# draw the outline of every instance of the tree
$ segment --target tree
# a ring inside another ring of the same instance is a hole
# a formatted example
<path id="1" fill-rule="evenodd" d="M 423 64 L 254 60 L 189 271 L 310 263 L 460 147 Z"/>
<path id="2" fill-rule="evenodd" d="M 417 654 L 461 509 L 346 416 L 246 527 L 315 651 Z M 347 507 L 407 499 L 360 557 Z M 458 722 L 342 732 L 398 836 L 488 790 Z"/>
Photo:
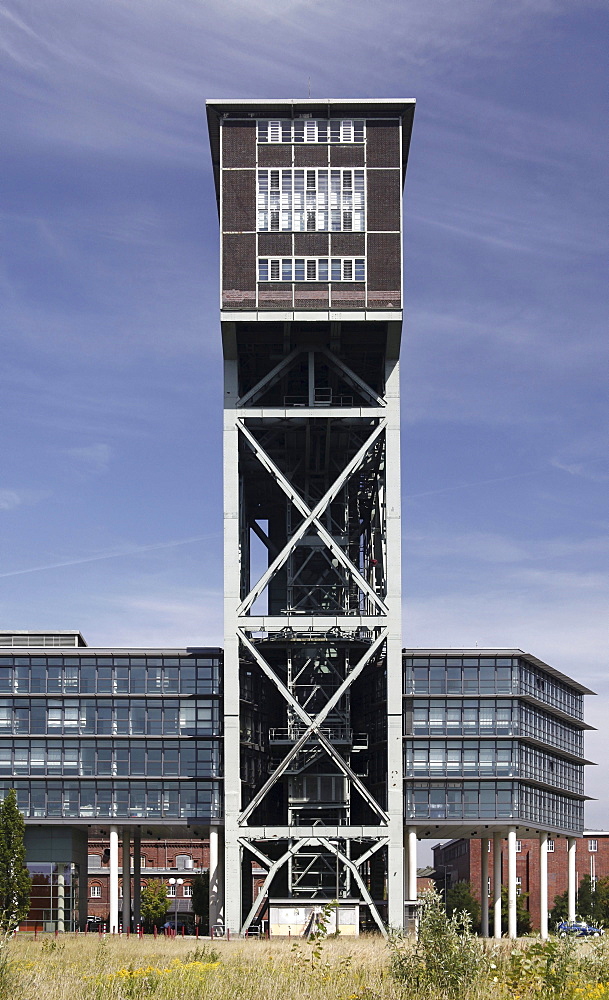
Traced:
<path id="1" fill-rule="evenodd" d="M 198 875 L 194 878 L 192 884 L 192 908 L 195 916 L 199 918 L 202 931 L 205 934 L 209 932 L 209 872 Z"/>
<path id="2" fill-rule="evenodd" d="M 31 879 L 25 862 L 26 854 L 24 841 L 25 829 L 24 819 L 17 806 L 16 792 L 11 788 L 0 806 L 0 929 L 5 932 L 14 930 L 28 914 L 30 902 Z"/>
<path id="3" fill-rule="evenodd" d="M 452 918 L 453 914 L 459 915 L 465 911 L 470 915 L 472 929 L 477 932 L 480 928 L 480 905 L 475 895 L 472 884 L 466 881 L 459 881 L 447 889 L 445 903 L 447 916 Z"/>
<path id="4" fill-rule="evenodd" d="M 568 890 L 565 890 L 562 894 L 556 895 L 554 899 L 554 905 L 549 915 L 550 926 L 557 924 L 568 919 Z"/>
<path id="5" fill-rule="evenodd" d="M 154 926 L 164 922 L 170 905 L 167 896 L 167 884 L 161 879 L 155 879 L 149 881 L 147 885 L 141 890 L 141 914 L 144 924 L 148 926 Z"/>
<path id="6" fill-rule="evenodd" d="M 594 885 L 590 876 L 586 874 L 581 880 L 578 889 L 576 905 L 576 914 L 578 918 L 587 922 L 605 926 L 609 926 L 609 877 L 598 878 Z M 554 898 L 554 906 L 550 914 L 550 920 L 555 923 L 568 919 L 568 889 Z"/>

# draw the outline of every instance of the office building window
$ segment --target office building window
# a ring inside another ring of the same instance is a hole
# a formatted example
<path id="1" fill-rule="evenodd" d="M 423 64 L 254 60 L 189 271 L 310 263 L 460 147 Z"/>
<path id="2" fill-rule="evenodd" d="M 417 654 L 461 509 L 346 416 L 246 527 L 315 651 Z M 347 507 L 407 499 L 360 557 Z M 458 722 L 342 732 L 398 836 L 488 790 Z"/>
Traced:
<path id="1" fill-rule="evenodd" d="M 588 842 L 588 851 L 591 852 L 597 852 L 598 848 L 598 843 L 597 839 L 589 839 Z"/>
<path id="2" fill-rule="evenodd" d="M 102 889 L 101 885 L 97 884 L 90 885 L 90 898 L 101 898 L 102 894 Z"/>
<path id="3" fill-rule="evenodd" d="M 519 853 L 521 852 L 522 848 L 522 844 L 521 840 L 516 840 L 516 852 Z"/>
<path id="4" fill-rule="evenodd" d="M 548 839 L 547 842 L 547 850 L 550 854 L 550 852 L 554 852 L 554 840 L 552 839 Z"/>
<path id="5" fill-rule="evenodd" d="M 193 892 L 193 888 L 191 884 L 185 884 L 183 887 L 183 893 L 184 897 L 192 897 Z"/>
<path id="6" fill-rule="evenodd" d="M 167 885 L 167 896 L 170 897 L 175 897 L 176 895 L 176 885 L 174 884 L 172 885 Z"/>

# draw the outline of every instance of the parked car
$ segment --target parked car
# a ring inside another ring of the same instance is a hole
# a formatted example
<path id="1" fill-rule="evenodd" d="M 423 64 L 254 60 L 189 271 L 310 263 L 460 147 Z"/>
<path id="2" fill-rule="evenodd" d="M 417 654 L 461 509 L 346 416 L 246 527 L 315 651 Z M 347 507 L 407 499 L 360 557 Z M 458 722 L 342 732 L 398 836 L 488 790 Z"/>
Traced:
<path id="1" fill-rule="evenodd" d="M 595 925 L 582 921 L 569 922 L 563 921 L 557 925 L 557 932 L 559 936 L 564 937 L 568 935 L 578 937 L 599 937 L 604 933 L 604 929 Z"/>

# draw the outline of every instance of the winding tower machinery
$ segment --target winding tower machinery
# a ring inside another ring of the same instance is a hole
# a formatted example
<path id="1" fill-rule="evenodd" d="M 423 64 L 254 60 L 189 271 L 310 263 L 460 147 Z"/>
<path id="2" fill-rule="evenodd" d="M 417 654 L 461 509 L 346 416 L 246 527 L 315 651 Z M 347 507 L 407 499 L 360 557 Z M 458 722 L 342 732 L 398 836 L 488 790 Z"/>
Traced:
<path id="1" fill-rule="evenodd" d="M 372 924 L 399 927 L 404 923 L 404 824 L 403 820 L 399 354 L 402 324 L 402 195 L 414 112 L 414 100 L 308 100 L 298 101 L 211 100 L 207 109 L 221 231 L 221 319 L 224 359 L 224 506 L 225 546 L 224 827 L 212 832 L 212 897 L 217 917 L 232 928 L 246 931 L 267 897 L 290 901 L 359 900 Z M 252 900 L 252 863 L 265 873 L 259 898 Z"/>

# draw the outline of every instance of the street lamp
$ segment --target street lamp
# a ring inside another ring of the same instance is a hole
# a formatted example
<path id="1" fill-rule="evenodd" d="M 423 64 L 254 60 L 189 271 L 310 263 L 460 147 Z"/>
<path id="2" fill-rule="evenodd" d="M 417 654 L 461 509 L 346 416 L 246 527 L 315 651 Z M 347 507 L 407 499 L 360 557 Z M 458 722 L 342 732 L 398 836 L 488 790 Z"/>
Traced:
<path id="1" fill-rule="evenodd" d="M 175 900 L 174 911 L 174 929 L 177 934 L 177 915 L 178 909 L 177 898 L 178 886 L 183 885 L 184 881 L 181 877 L 177 879 L 172 877 L 168 879 L 168 885 L 175 887 L 175 891 L 174 896 Z"/>

